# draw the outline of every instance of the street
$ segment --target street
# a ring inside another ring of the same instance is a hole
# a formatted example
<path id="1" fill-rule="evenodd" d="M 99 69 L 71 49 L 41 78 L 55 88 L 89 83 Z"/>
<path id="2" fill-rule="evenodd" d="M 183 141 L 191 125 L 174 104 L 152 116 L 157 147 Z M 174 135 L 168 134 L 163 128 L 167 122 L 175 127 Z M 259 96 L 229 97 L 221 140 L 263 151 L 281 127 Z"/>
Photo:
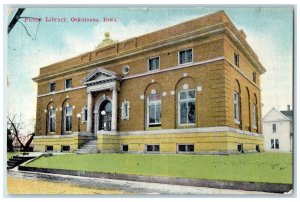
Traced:
<path id="1" fill-rule="evenodd" d="M 257 192 L 238 190 L 233 190 L 199 187 L 175 185 L 152 183 L 118 180 L 94 178 L 73 176 L 52 174 L 28 172 L 22 172 L 15 169 L 13 170 L 7 171 L 7 194 L 103 194 L 118 195 L 122 194 L 145 195 L 167 194 L 174 195 L 192 195 L 215 194 L 243 194 L 254 195 L 269 194 L 262 192 Z"/>

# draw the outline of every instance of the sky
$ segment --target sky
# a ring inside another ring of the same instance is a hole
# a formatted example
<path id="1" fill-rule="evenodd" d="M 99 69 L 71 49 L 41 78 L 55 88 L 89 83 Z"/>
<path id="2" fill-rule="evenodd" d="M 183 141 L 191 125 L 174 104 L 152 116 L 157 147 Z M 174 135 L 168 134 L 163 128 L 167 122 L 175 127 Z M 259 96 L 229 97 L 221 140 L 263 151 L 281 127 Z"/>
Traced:
<path id="1" fill-rule="evenodd" d="M 9 115 L 20 114 L 27 123 L 35 119 L 37 87 L 32 78 L 38 76 L 39 68 L 77 55 L 94 49 L 102 41 L 105 32 L 110 32 L 112 39 L 121 41 L 125 39 L 137 36 L 163 28 L 188 20 L 221 10 L 225 11 L 238 29 L 243 29 L 247 36 L 247 41 L 257 54 L 266 71 L 261 77 L 262 112 L 263 116 L 273 107 L 284 111 L 287 105 L 292 105 L 293 91 L 293 8 L 289 7 L 261 7 L 235 8 L 225 7 L 163 7 L 159 8 L 151 7 L 103 8 L 26 8 L 21 17 L 47 18 L 67 18 L 69 22 L 25 22 L 25 18 L 20 19 L 22 23 L 18 22 L 7 37 L 7 92 L 8 98 L 7 102 Z M 71 22 L 71 17 L 82 17 L 103 19 L 103 17 L 116 19 L 116 22 Z M 13 15 L 9 15 L 9 21 Z M 29 131 L 34 129 L 28 127 Z"/>

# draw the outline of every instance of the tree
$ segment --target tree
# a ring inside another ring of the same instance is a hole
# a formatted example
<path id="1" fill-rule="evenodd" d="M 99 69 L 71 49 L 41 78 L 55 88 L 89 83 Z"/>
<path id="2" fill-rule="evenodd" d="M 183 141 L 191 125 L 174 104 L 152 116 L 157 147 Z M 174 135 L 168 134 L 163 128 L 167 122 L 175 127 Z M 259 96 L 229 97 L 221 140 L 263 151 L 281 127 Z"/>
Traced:
<path id="1" fill-rule="evenodd" d="M 8 115 L 8 123 L 7 121 L 8 127 L 7 134 L 9 137 L 10 134 L 12 142 L 15 140 L 20 144 L 21 150 L 22 151 L 29 151 L 30 149 L 30 145 L 33 139 L 35 134 L 33 132 L 26 135 L 22 135 L 21 132 L 25 128 L 23 127 L 28 127 L 28 125 L 26 126 L 25 122 L 22 120 L 22 116 L 20 114 L 19 119 L 15 118 L 17 117 L 16 113 L 11 119 Z M 8 144 L 10 141 L 8 137 Z M 28 139 L 25 141 L 21 141 L 25 139 Z M 8 149 L 9 151 L 9 146 Z"/>

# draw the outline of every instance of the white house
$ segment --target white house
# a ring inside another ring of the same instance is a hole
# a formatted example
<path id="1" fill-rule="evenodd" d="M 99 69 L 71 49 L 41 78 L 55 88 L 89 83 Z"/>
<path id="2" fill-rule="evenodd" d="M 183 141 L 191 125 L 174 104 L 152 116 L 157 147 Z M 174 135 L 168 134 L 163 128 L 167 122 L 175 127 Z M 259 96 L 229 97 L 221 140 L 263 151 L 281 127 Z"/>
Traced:
<path id="1" fill-rule="evenodd" d="M 292 151 L 293 137 L 293 113 L 288 104 L 288 110 L 286 111 L 278 111 L 277 109 L 273 108 L 263 117 L 263 125 L 264 143 L 265 151 L 274 152 L 290 152 Z"/>

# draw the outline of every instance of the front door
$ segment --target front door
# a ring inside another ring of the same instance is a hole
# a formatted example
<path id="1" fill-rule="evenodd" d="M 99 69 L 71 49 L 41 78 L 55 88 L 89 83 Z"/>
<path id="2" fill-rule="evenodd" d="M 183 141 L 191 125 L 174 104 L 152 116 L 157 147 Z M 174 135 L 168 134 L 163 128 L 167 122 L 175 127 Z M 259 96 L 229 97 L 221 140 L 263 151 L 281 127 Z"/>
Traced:
<path id="1" fill-rule="evenodd" d="M 112 113 L 112 105 L 110 101 L 108 100 L 104 100 L 101 104 L 99 108 L 99 122 L 98 126 L 99 126 L 98 130 L 100 130 L 111 131 L 111 127 Z"/>

